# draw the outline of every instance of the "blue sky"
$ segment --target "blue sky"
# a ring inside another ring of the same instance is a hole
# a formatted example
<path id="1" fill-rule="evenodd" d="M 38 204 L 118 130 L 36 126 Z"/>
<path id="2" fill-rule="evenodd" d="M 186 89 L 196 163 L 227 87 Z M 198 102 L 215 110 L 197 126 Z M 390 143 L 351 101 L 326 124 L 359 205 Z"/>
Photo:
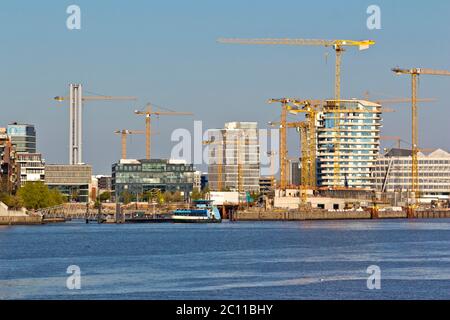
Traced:
<path id="1" fill-rule="evenodd" d="M 342 73 L 342 98 L 362 97 L 367 90 L 374 99 L 410 97 L 410 79 L 406 76 L 396 77 L 390 70 L 391 66 L 424 67 L 450 70 L 450 25 L 449 20 L 450 2 L 441 0 L 427 1 L 286 1 L 205 1 L 25 1 L 2 2 L 0 9 L 0 62 L 1 127 L 14 121 L 35 123 L 38 134 L 38 147 L 48 163 L 64 163 L 68 161 L 68 107 L 52 100 L 53 96 L 67 94 L 69 82 L 82 82 L 86 91 L 109 95 L 133 95 L 139 98 L 138 102 L 90 102 L 84 106 L 84 161 L 93 165 L 95 173 L 109 173 L 111 164 L 120 157 L 120 138 L 112 133 L 117 129 L 143 129 L 143 119 L 132 114 L 132 110 L 141 108 L 149 101 L 175 110 L 194 112 L 194 117 L 162 117 L 154 122 L 159 135 L 153 138 L 153 157 L 167 157 L 174 143 L 170 142 L 170 133 L 177 128 L 193 129 L 193 120 L 204 120 L 204 129 L 223 126 L 226 121 L 258 121 L 263 128 L 267 122 L 278 118 L 279 110 L 273 105 L 266 104 L 266 99 L 286 96 L 306 98 L 328 98 L 333 96 L 334 76 L 334 53 L 329 49 L 318 47 L 288 47 L 223 45 L 215 42 L 218 37 L 273 37 L 347 39 L 373 39 L 378 43 L 368 51 L 360 52 L 351 48 L 344 54 Z M 423 76 L 420 82 L 420 96 L 437 98 L 437 102 L 422 106 L 420 113 L 420 145 L 425 148 L 438 147 L 450 149 L 449 131 L 450 108 L 448 101 L 450 78 Z M 408 104 L 393 106 L 398 112 L 386 114 L 382 135 L 397 135 L 410 142 L 410 108 Z M 80 5 L 82 13 L 82 30 L 71 31 L 66 28 L 66 8 L 72 4 Z M 366 28 L 366 8 L 372 4 L 380 5 L 382 15 L 382 29 L 372 31 Z M 128 145 L 130 157 L 142 158 L 145 154 L 144 136 L 133 136 Z M 298 137 L 291 131 L 289 147 L 291 157 L 298 154 Z"/>

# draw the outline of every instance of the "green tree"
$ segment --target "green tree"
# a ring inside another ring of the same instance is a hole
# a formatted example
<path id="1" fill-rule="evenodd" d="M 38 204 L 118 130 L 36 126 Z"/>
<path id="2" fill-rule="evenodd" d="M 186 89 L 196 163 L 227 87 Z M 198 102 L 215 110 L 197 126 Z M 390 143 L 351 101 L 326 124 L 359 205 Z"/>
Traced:
<path id="1" fill-rule="evenodd" d="M 38 209 L 58 205 L 63 203 L 65 199 L 63 195 L 59 191 L 55 189 L 50 190 L 44 183 L 40 182 L 28 182 L 18 190 L 17 195 L 27 209 Z"/>
<path id="2" fill-rule="evenodd" d="M 59 205 L 63 203 L 67 202 L 67 199 L 59 190 L 55 189 L 49 189 L 49 192 L 50 206 L 54 206 Z"/>
<path id="3" fill-rule="evenodd" d="M 101 202 L 98 200 L 96 200 L 94 204 L 94 209 L 99 209 L 101 205 Z"/>
<path id="4" fill-rule="evenodd" d="M 101 193 L 99 197 L 99 198 L 101 202 L 105 202 L 111 199 L 111 192 L 107 191 L 106 191 L 102 193 Z"/>

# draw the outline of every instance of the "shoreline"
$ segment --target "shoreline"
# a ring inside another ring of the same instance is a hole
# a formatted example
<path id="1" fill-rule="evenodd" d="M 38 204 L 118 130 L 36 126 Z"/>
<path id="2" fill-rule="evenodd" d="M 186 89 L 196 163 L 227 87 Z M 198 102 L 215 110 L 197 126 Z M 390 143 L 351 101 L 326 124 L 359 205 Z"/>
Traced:
<path id="1" fill-rule="evenodd" d="M 282 211 L 264 211 L 236 212 L 228 219 L 223 219 L 223 221 L 236 222 L 267 222 L 282 221 L 287 222 L 292 221 L 344 221 L 351 220 L 355 221 L 374 220 L 393 220 L 440 219 L 446 219 L 450 218 L 450 210 L 429 210 L 425 211 L 417 211 L 413 213 L 413 216 L 409 217 L 407 211 L 397 211 L 379 212 L 375 214 L 367 211 L 338 211 L 314 212 Z M 0 226 L 19 225 L 42 225 L 59 223 L 63 223 L 74 220 L 84 221 L 86 219 L 78 218 L 56 218 L 44 219 L 40 216 L 0 216 Z M 134 224 L 132 220 L 124 224 Z M 107 222 L 104 224 L 115 224 L 115 222 Z M 90 220 L 89 223 L 98 223 L 93 220 Z M 141 222 L 144 223 L 154 223 L 152 222 Z"/>

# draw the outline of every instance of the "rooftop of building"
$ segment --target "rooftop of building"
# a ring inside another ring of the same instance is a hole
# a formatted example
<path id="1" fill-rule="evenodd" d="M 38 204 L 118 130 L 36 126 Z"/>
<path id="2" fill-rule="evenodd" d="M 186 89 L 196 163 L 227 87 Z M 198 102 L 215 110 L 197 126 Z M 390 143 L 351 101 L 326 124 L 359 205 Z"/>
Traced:
<path id="1" fill-rule="evenodd" d="M 13 123 L 9 123 L 8 126 L 29 126 L 34 127 L 34 125 L 32 124 L 23 123 L 15 122 L 11 122 Z"/>
<path id="2" fill-rule="evenodd" d="M 412 155 L 412 150 L 408 149 L 396 148 L 391 148 L 385 155 L 384 153 L 384 157 L 411 157 Z M 450 158 L 450 153 L 442 149 L 438 148 L 433 151 L 426 154 L 423 152 L 419 152 L 418 155 L 419 157 L 434 158 Z"/>
<path id="3" fill-rule="evenodd" d="M 355 98 L 351 99 L 339 100 L 340 102 L 347 103 L 352 102 L 356 102 L 362 105 L 370 107 L 381 107 L 381 105 L 377 103 L 362 99 L 358 99 Z M 337 100 L 326 100 L 327 103 L 332 103 L 336 101 Z"/>
<path id="4" fill-rule="evenodd" d="M 48 168 L 70 169 L 83 168 L 91 168 L 92 166 L 88 164 L 82 163 L 78 164 L 46 164 L 45 167 Z"/>
<path id="5" fill-rule="evenodd" d="M 229 122 L 225 123 L 224 128 L 225 129 L 257 129 L 257 127 L 258 123 L 256 122 L 234 121 L 236 122 Z"/>
<path id="6" fill-rule="evenodd" d="M 119 164 L 133 164 L 152 163 L 162 163 L 171 164 L 188 165 L 187 161 L 183 159 L 120 159 Z"/>

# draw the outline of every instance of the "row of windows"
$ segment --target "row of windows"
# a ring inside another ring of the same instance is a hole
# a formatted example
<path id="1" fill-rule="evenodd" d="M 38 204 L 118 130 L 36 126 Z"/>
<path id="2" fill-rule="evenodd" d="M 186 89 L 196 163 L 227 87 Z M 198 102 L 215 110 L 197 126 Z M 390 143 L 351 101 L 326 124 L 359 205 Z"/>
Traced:
<path id="1" fill-rule="evenodd" d="M 25 169 L 27 170 L 23 170 L 22 173 L 26 172 L 24 173 L 28 174 L 44 174 L 45 171 L 42 169 Z"/>
<path id="2" fill-rule="evenodd" d="M 433 174 L 437 172 L 439 173 L 443 173 L 450 172 L 450 167 L 425 167 L 419 166 L 419 171 L 425 174 Z M 412 167 L 410 166 L 405 166 L 403 167 L 391 167 L 390 172 L 392 174 L 402 174 L 407 173 L 412 171 Z M 386 174 L 388 168 L 386 166 L 385 168 L 381 167 L 381 168 L 376 166 L 373 171 L 376 172 L 383 174 L 383 175 Z"/>
<path id="3" fill-rule="evenodd" d="M 450 172 L 432 172 L 434 173 L 426 172 L 419 172 L 419 176 L 422 177 L 450 177 Z M 407 171 L 403 172 L 398 172 L 390 173 L 389 176 L 394 177 L 411 177 L 412 175 L 411 171 Z M 375 177 L 384 177 L 387 175 L 384 173 L 374 172 L 373 175 Z"/>
<path id="4" fill-rule="evenodd" d="M 419 157 L 418 163 L 421 164 L 427 165 L 438 164 L 450 165 L 450 159 L 446 160 L 438 160 L 420 159 Z M 392 164 L 399 164 L 403 165 L 407 164 L 411 165 L 412 164 L 412 160 L 400 160 L 396 159 L 392 161 Z M 391 161 L 392 160 L 381 160 L 377 162 L 377 165 L 389 165 L 389 164 Z"/>
<path id="5" fill-rule="evenodd" d="M 419 184 L 434 186 L 442 185 L 447 188 L 450 188 L 450 179 L 419 179 Z M 412 183 L 412 179 L 391 178 L 386 181 L 390 184 L 403 184 L 408 185 Z M 376 179 L 375 181 L 379 183 L 384 183 L 384 179 Z"/>
<path id="6" fill-rule="evenodd" d="M 119 172 L 193 172 L 193 165 L 179 165 L 153 164 L 131 165 L 125 165 L 121 164 L 123 165 L 118 165 L 117 170 Z"/>
<path id="7" fill-rule="evenodd" d="M 419 188 L 421 190 L 436 190 L 449 191 L 450 189 L 450 185 L 436 185 L 422 184 L 424 185 L 420 185 Z M 397 184 L 389 184 L 388 186 L 388 190 L 408 190 L 410 189 L 410 185 L 406 184 L 402 185 Z"/>

